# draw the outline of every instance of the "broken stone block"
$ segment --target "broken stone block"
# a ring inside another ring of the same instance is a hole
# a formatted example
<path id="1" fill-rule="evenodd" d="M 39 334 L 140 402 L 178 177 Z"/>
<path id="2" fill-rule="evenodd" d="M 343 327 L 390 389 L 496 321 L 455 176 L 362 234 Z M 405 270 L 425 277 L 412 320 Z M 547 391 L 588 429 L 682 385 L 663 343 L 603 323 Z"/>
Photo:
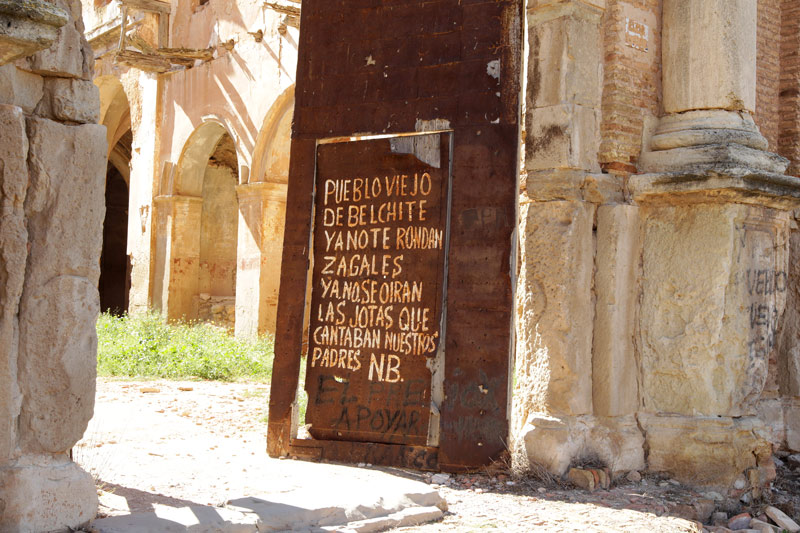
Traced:
<path id="1" fill-rule="evenodd" d="M 740 530 L 748 529 L 750 525 L 752 518 L 749 513 L 742 513 L 732 517 L 728 520 L 727 527 L 733 531 Z"/>
<path id="2" fill-rule="evenodd" d="M 98 502 L 97 493 L 92 477 L 72 462 L 64 460 L 40 459 L 36 465 L 17 467 L 0 468 L 0 492 L 3 496 L 3 504 L 0 508 L 0 531 L 60 531 L 65 529 L 65 524 L 80 524 L 88 522 L 95 516 Z"/>
<path id="3" fill-rule="evenodd" d="M 49 47 L 23 60 L 18 63 L 21 67 L 44 76 L 80 78 L 91 81 L 93 66 L 90 49 L 82 33 L 83 26 L 78 16 L 77 20 L 72 20 L 58 29 L 56 38 Z"/>
<path id="4" fill-rule="evenodd" d="M 659 416 L 640 414 L 638 418 L 646 435 L 647 445 L 650 451 L 648 458 L 649 467 L 652 471 L 667 472 L 681 482 L 697 486 L 710 486 L 728 489 L 740 478 L 743 490 L 747 484 L 741 473 L 756 466 L 756 458 L 765 453 L 771 453 L 771 445 L 759 435 L 763 432 L 763 423 L 754 417 L 740 418 Z"/>
<path id="5" fill-rule="evenodd" d="M 585 490 L 594 490 L 596 487 L 595 476 L 591 471 L 577 468 L 571 468 L 568 473 L 567 476 L 568 481 L 578 487 Z"/>
<path id="6" fill-rule="evenodd" d="M 450 479 L 450 475 L 445 473 L 436 473 L 438 474 L 434 474 L 431 478 L 431 483 L 438 484 L 443 484 L 449 480 Z"/>
<path id="7" fill-rule="evenodd" d="M 760 520 L 754 518 L 750 523 L 750 527 L 760 533 L 780 533 L 777 527 L 764 521 Z"/>
<path id="8" fill-rule="evenodd" d="M 48 78 L 45 83 L 45 88 L 51 113 L 53 118 L 64 121 L 83 123 L 95 123 L 99 122 L 100 104 L 99 90 L 93 82 L 86 80 L 63 78 Z"/>
<path id="9" fill-rule="evenodd" d="M 789 533 L 796 533 L 800 532 L 800 526 L 783 512 L 776 508 L 771 506 L 766 506 L 765 512 L 769 518 L 775 522 L 781 529 L 785 530 Z"/>

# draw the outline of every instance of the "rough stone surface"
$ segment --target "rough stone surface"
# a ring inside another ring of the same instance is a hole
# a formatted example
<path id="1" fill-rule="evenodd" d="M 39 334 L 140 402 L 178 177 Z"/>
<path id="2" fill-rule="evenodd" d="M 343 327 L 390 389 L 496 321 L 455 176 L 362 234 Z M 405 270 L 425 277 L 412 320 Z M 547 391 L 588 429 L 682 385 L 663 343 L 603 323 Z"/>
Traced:
<path id="1" fill-rule="evenodd" d="M 786 403 L 784 411 L 784 419 L 786 422 L 786 445 L 789 450 L 796 452 L 800 452 L 800 399 L 796 398 Z"/>
<path id="2" fill-rule="evenodd" d="M 706 144 L 695 146 L 674 148 L 666 150 L 644 152 L 641 158 L 641 169 L 648 172 L 668 172 L 686 169 L 691 172 L 696 172 L 700 170 L 712 170 L 724 163 L 745 168 L 762 170 L 766 172 L 782 174 L 789 164 L 788 160 L 778 155 L 735 143 L 717 142 L 713 144 Z"/>
<path id="3" fill-rule="evenodd" d="M 644 446 L 644 438 L 633 416 L 604 418 L 590 416 L 557 418 L 541 415 L 530 417 L 520 433 L 529 461 L 542 467 L 556 475 L 563 475 L 573 461 L 589 457 L 599 457 L 609 468 L 612 473 L 634 470 L 641 470 L 645 469 Z"/>
<path id="4" fill-rule="evenodd" d="M 731 487 L 736 479 L 746 470 L 757 466 L 757 458 L 769 458 L 773 449 L 764 436 L 768 433 L 762 422 L 754 417 L 732 418 L 715 417 L 711 418 L 668 416 L 658 416 L 639 414 L 638 419 L 646 436 L 646 445 L 649 449 L 648 466 L 650 470 L 667 472 L 677 480 L 688 484 Z"/>
<path id="5" fill-rule="evenodd" d="M 86 80 L 63 78 L 48 78 L 45 84 L 45 90 L 50 111 L 55 119 L 63 121 L 82 123 L 97 123 L 99 119 L 100 106 L 99 91 L 96 85 L 90 81 Z"/>
<path id="6" fill-rule="evenodd" d="M 579 415 L 591 413 L 591 353 L 593 309 L 591 290 L 594 258 L 593 232 L 594 206 L 585 202 L 557 202 L 531 203 L 522 207 L 522 263 L 518 293 L 517 380 L 515 395 L 515 421 L 525 425 L 529 413 L 543 413 L 557 415 Z"/>
<path id="7" fill-rule="evenodd" d="M 698 415 L 721 415 L 736 416 L 752 413 L 766 381 L 768 356 L 774 345 L 777 320 L 784 308 L 786 284 L 786 214 L 738 205 L 694 205 L 653 207 L 644 211 L 642 283 L 638 343 L 641 355 L 643 405 L 646 411 Z"/>
<path id="8" fill-rule="evenodd" d="M 23 0 L 16 6 L 6 6 L 0 13 L 0 65 L 34 53 L 50 46 L 58 36 L 58 28 L 66 23 L 68 19 L 64 12 L 50 3 L 39 0 Z"/>
<path id="9" fill-rule="evenodd" d="M 17 312 L 23 288 L 27 250 L 27 230 L 25 226 L 23 207 L 28 179 L 27 155 L 28 145 L 22 108 L 0 104 L 0 209 L 2 213 L 0 220 L 0 466 L 10 459 L 16 443 L 17 429 L 15 422 L 19 412 L 21 399 L 17 382 L 17 361 L 18 353 L 17 330 Z"/>
<path id="10" fill-rule="evenodd" d="M 754 111 L 756 100 L 756 32 L 757 4 L 755 0 L 675 0 L 665 3 L 663 17 L 663 58 L 664 109 L 668 114 L 690 110 L 715 108 Z"/>
<path id="11" fill-rule="evenodd" d="M 776 363 L 776 379 L 780 394 L 787 397 L 800 397 L 800 232 L 796 228 L 796 221 L 795 228 L 790 232 L 789 243 L 789 265 L 786 309 L 783 318 L 779 335 Z"/>
<path id="12" fill-rule="evenodd" d="M 12 64 L 0 66 L 0 104 L 7 104 L 21 107 L 25 113 L 32 113 L 42 98 L 44 82 L 42 77 L 17 68 Z"/>
<path id="13" fill-rule="evenodd" d="M 45 76 L 76 78 L 87 80 L 91 79 L 93 68 L 93 56 L 83 34 L 83 25 L 81 17 L 81 5 L 79 0 L 58 0 L 54 3 L 59 7 L 70 13 L 72 19 L 58 30 L 58 35 L 51 46 L 27 58 L 18 61 L 18 65 L 26 69 Z"/>
<path id="14" fill-rule="evenodd" d="M 92 414 L 94 391 L 96 336 L 94 325 L 99 311 L 97 284 L 100 266 L 89 258 L 100 257 L 104 210 L 105 132 L 103 127 L 95 125 L 67 126 L 43 119 L 29 119 L 30 137 L 31 193 L 26 204 L 31 247 L 25 289 L 20 306 L 20 387 L 24 398 L 20 423 L 26 430 L 22 436 L 26 452 L 65 452 L 81 437 Z"/>
<path id="15" fill-rule="evenodd" d="M 531 109 L 528 117 L 530 128 L 527 134 L 526 145 L 526 168 L 530 171 L 550 169 L 581 169 L 598 173 L 600 169 L 596 156 L 599 149 L 598 134 L 601 116 L 600 110 L 576 104 L 568 103 L 543 108 Z"/>
<path id="16" fill-rule="evenodd" d="M 97 507 L 97 493 L 92 477 L 62 455 L 58 460 L 37 458 L 36 463 L 24 466 L 0 468 L 0 531 L 33 532 L 64 530 L 69 526 L 75 526 L 86 523 L 94 517 Z"/>
<path id="17" fill-rule="evenodd" d="M 636 279 L 639 253 L 638 208 L 630 205 L 599 206 L 597 213 L 597 249 L 595 283 L 596 302 L 592 365 L 592 392 L 595 415 L 614 416 L 634 413 L 638 407 L 638 371 L 634 350 L 634 334 L 636 306 Z"/>

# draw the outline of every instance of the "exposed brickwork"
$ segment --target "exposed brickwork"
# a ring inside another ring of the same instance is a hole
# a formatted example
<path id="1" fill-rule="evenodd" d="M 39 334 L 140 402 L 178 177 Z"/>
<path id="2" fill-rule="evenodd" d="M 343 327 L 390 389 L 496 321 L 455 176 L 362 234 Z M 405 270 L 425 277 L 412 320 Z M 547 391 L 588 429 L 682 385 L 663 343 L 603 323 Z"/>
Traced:
<path id="1" fill-rule="evenodd" d="M 658 116 L 660 108 L 661 69 L 660 65 L 661 47 L 661 0 L 609 0 L 603 24 L 605 61 L 601 132 L 602 137 L 599 158 L 602 167 L 606 170 L 617 173 L 636 173 L 636 163 L 640 154 L 646 115 Z"/>
<path id="2" fill-rule="evenodd" d="M 777 152 L 790 159 L 791 163 L 788 173 L 795 175 L 800 174 L 800 3 L 795 0 L 782 0 L 781 5 L 782 10 L 781 27 L 781 71 L 779 89 L 779 118 L 780 132 Z"/>
<path id="3" fill-rule="evenodd" d="M 781 0 L 758 0 L 757 45 L 757 87 L 755 120 L 761 132 L 769 142 L 769 149 L 777 152 L 779 129 L 779 105 L 778 100 L 780 73 L 780 48 Z"/>

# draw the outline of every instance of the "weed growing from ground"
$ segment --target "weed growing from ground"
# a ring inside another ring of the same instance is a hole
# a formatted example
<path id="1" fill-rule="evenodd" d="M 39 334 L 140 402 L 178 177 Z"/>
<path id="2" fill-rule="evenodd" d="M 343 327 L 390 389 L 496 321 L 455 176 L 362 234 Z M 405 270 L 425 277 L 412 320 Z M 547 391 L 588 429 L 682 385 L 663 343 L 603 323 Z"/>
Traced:
<path id="1" fill-rule="evenodd" d="M 159 314 L 151 313 L 132 316 L 118 316 L 102 313 L 97 321 L 98 347 L 98 375 L 106 377 L 122 377 L 188 379 L 194 378 L 223 381 L 232 381 L 240 379 L 268 382 L 271 378 L 273 357 L 273 341 L 271 337 L 263 337 L 256 340 L 244 340 L 236 339 L 223 329 L 209 324 L 197 323 L 167 324 Z"/>

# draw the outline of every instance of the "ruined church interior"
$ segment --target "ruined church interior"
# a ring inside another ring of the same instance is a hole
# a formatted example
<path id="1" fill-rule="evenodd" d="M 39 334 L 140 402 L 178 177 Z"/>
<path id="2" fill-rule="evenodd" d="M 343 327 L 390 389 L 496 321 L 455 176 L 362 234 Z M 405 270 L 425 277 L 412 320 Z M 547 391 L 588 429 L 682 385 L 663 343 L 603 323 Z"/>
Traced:
<path id="1" fill-rule="evenodd" d="M 740 502 L 763 501 L 776 479 L 776 463 L 800 451 L 800 2 L 788 0 L 0 0 L 0 531 L 62 531 L 87 524 L 99 509 L 94 480 L 71 459 L 70 451 L 85 433 L 95 406 L 98 314 L 160 313 L 166 323 L 210 323 L 239 339 L 274 338 L 274 363 L 262 449 L 264 457 L 376 465 L 450 474 L 478 471 L 501 461 L 577 484 L 575 465 L 589 455 L 601 463 L 607 481 L 635 472 L 654 474 Z M 298 423 L 299 395 L 307 394 L 306 428 Z"/>

